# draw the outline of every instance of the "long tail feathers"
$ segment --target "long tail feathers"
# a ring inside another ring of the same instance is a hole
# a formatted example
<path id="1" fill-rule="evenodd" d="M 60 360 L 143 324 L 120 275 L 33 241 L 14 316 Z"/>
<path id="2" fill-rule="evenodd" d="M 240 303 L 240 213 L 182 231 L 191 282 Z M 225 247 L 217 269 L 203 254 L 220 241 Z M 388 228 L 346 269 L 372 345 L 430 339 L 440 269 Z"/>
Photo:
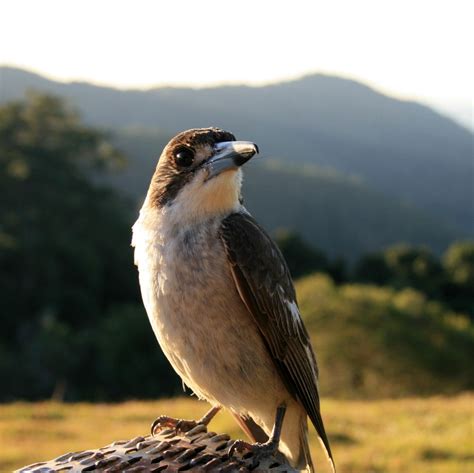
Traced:
<path id="1" fill-rule="evenodd" d="M 331 467 L 333 473 L 336 473 L 336 469 L 335 465 L 331 452 L 327 450 L 325 445 L 321 437 L 317 437 L 320 442 L 326 454 L 328 462 L 330 463 Z"/>
<path id="2" fill-rule="evenodd" d="M 328 438 L 326 433 L 321 415 L 319 411 L 315 411 L 314 415 L 310 415 L 311 420 L 316 430 L 319 437 L 320 442 L 327 456 L 329 462 L 332 468 L 333 473 L 336 473 L 336 469 Z"/>
<path id="3" fill-rule="evenodd" d="M 300 451 L 298 460 L 297 464 L 306 468 L 307 473 L 314 473 L 315 471 L 312 460 L 308 440 L 308 429 L 306 419 L 301 423 L 300 432 Z"/>

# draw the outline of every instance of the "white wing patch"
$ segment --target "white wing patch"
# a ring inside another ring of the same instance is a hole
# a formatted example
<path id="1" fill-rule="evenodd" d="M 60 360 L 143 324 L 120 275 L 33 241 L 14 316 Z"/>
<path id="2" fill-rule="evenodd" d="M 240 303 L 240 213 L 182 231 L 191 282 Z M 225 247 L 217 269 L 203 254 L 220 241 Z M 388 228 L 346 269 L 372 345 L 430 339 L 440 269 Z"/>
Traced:
<path id="1" fill-rule="evenodd" d="M 283 287 L 279 283 L 276 288 L 277 294 L 278 292 L 278 297 L 282 300 L 288 309 L 288 310 L 291 315 L 291 321 L 296 330 L 298 330 L 297 327 L 302 323 L 300 314 L 298 306 L 294 300 L 289 300 L 285 291 Z"/>
<path id="2" fill-rule="evenodd" d="M 285 303 L 288 308 L 290 313 L 291 313 L 293 323 L 295 326 L 301 324 L 301 318 L 298 307 L 295 301 L 290 301 L 286 299 L 284 299 Z"/>
<path id="3" fill-rule="evenodd" d="M 293 318 L 296 319 L 294 320 L 300 322 L 300 317 L 299 310 L 297 305 L 294 301 L 290 301 L 286 300 L 285 302 L 289 308 Z"/>

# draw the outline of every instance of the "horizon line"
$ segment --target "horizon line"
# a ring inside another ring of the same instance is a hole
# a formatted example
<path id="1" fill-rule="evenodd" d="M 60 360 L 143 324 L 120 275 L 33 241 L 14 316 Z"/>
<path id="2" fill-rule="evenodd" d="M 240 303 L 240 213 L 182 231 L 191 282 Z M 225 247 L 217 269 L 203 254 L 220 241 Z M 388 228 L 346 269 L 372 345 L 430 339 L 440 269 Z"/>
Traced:
<path id="1" fill-rule="evenodd" d="M 79 78 L 62 78 L 30 67 L 8 63 L 0 63 L 0 68 L 6 68 L 19 70 L 36 75 L 48 80 L 65 84 L 86 84 L 102 88 L 109 88 L 121 91 L 143 91 L 143 92 L 169 88 L 176 89 L 187 89 L 200 90 L 229 87 L 242 87 L 257 88 L 300 81 L 308 77 L 317 76 L 331 77 L 337 79 L 355 82 L 376 92 L 399 100 L 429 103 L 430 98 L 408 94 L 398 93 L 389 90 L 367 79 L 359 78 L 347 74 L 331 71 L 315 70 L 300 74 L 290 75 L 276 79 L 270 80 L 242 81 L 223 81 L 209 82 L 198 84 L 190 82 L 168 82 L 143 85 L 120 85 L 108 82 L 97 81 L 93 79 Z"/>

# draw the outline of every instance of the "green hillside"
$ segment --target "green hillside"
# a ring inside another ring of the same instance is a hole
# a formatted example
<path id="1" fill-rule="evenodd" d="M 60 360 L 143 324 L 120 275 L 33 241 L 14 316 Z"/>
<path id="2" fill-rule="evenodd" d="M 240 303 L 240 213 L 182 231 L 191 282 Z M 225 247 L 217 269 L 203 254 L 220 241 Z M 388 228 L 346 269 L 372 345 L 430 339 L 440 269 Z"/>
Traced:
<path id="1" fill-rule="evenodd" d="M 427 300 L 422 293 L 409 289 L 397 292 L 392 289 L 361 285 L 351 285 L 335 286 L 326 275 L 314 275 L 298 281 L 297 290 L 301 309 L 316 350 L 321 373 L 320 386 L 324 394 L 349 397 L 389 397 L 406 395 L 436 393 L 451 393 L 474 388 L 474 376 L 472 370 L 472 360 L 474 356 L 474 329 L 467 316 L 447 312 L 437 303 Z"/>

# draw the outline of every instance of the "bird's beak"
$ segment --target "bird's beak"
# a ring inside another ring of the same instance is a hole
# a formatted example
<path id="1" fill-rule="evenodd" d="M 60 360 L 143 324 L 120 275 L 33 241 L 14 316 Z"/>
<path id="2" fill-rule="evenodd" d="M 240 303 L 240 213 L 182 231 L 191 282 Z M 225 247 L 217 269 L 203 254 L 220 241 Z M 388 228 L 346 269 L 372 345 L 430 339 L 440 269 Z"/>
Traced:
<path id="1" fill-rule="evenodd" d="M 257 145 L 251 142 L 243 141 L 218 142 L 214 147 L 214 155 L 206 163 L 209 173 L 207 180 L 216 176 L 227 170 L 236 169 L 244 164 L 259 152 Z"/>

